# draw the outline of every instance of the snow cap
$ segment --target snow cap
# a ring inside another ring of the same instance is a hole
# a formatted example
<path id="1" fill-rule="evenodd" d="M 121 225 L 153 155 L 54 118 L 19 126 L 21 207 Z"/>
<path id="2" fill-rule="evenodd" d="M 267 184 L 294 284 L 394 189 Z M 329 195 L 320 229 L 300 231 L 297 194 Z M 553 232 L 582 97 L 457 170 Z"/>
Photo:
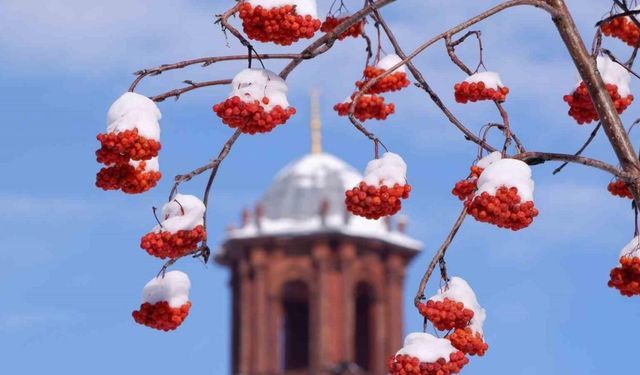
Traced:
<path id="1" fill-rule="evenodd" d="M 140 136 L 158 141 L 160 140 L 160 128 L 159 121 L 162 116 L 160 110 L 152 100 L 142 95 L 132 92 L 128 92 L 124 94 L 111 105 L 107 115 L 107 133 L 117 133 L 129 130 L 137 129 Z"/>
<path id="2" fill-rule="evenodd" d="M 384 185 L 392 188 L 395 184 L 406 185 L 406 180 L 407 166 L 403 159 L 397 154 L 389 152 L 385 152 L 381 158 L 372 160 L 368 163 L 364 173 L 364 182 L 369 185 L 376 186 Z"/>
<path id="3" fill-rule="evenodd" d="M 388 54 L 381 59 L 376 66 L 377 68 L 382 69 L 386 71 L 390 69 L 394 66 L 403 61 L 398 55 L 394 54 Z M 406 73 L 405 65 L 402 65 L 393 72 L 399 72 Z"/>
<path id="4" fill-rule="evenodd" d="M 502 159 L 502 153 L 498 151 L 494 151 L 481 159 L 476 163 L 476 166 L 480 168 L 485 169 L 490 165 L 497 161 Z"/>
<path id="5" fill-rule="evenodd" d="M 450 300 L 463 303 L 466 308 L 472 310 L 474 314 L 469 326 L 473 332 L 483 334 L 483 325 L 486 319 L 486 313 L 485 309 L 481 307 L 477 300 L 475 293 L 466 281 L 459 277 L 452 277 L 446 286 L 438 290 L 438 293 L 429 299 L 436 302 L 443 301 L 446 297 Z"/>
<path id="6" fill-rule="evenodd" d="M 472 83 L 476 83 L 483 82 L 486 88 L 497 90 L 504 86 L 498 73 L 496 72 L 479 72 L 473 74 L 464 80 L 465 82 Z"/>
<path id="7" fill-rule="evenodd" d="M 628 97 L 631 93 L 630 87 L 631 77 L 630 73 L 621 65 L 615 62 L 607 55 L 597 56 L 597 67 L 605 83 L 616 85 L 618 89 L 618 93 L 623 97 Z"/>
<path id="8" fill-rule="evenodd" d="M 162 209 L 162 215 L 164 219 L 160 224 L 154 228 L 154 232 L 167 231 L 165 232 L 175 233 L 181 230 L 193 230 L 196 226 L 203 225 L 204 221 L 204 216 L 206 208 L 203 202 L 198 198 L 192 195 L 176 194 L 173 200 L 165 204 Z"/>
<path id="9" fill-rule="evenodd" d="M 485 192 L 495 196 L 497 190 L 502 187 L 512 188 L 513 187 L 517 188 L 522 203 L 533 200 L 534 182 L 531 177 L 532 175 L 531 168 L 525 163 L 519 160 L 507 158 L 495 161 L 486 168 L 480 176 L 477 183 L 478 189 L 474 196 L 478 196 Z"/>
<path id="10" fill-rule="evenodd" d="M 451 353 L 457 352 L 457 349 L 453 346 L 449 340 L 438 338 L 428 333 L 416 332 L 408 335 L 405 339 L 403 348 L 398 351 L 395 355 L 408 355 L 416 358 L 425 363 L 435 363 L 441 358 L 445 359 L 446 362 L 449 362 Z"/>
<path id="11" fill-rule="evenodd" d="M 189 291 L 191 284 L 188 275 L 180 271 L 171 271 L 165 273 L 164 277 L 160 276 L 154 278 L 147 283 L 143 289 L 142 298 L 142 303 L 147 303 L 154 304 L 159 302 L 166 301 L 173 308 L 178 308 L 189 301 Z"/>
<path id="12" fill-rule="evenodd" d="M 640 248 L 639 237 L 637 236 L 623 248 L 620 254 L 620 257 L 640 257 Z"/>
<path id="13" fill-rule="evenodd" d="M 270 9 L 284 6 L 289 5 L 296 6 L 296 14 L 304 16 L 308 15 L 315 19 L 319 18 L 318 17 L 317 12 L 317 5 L 316 0 L 247 0 L 249 4 L 253 7 L 261 6 L 266 9 Z"/>
<path id="14" fill-rule="evenodd" d="M 261 106 L 267 111 L 269 111 L 278 105 L 284 109 L 289 107 L 287 96 L 288 87 L 283 79 L 272 71 L 261 69 L 244 69 L 233 78 L 232 83 L 232 91 L 229 97 L 238 96 L 243 102 L 250 103 L 258 100 Z M 264 97 L 269 98 L 269 104 L 261 103 Z"/>

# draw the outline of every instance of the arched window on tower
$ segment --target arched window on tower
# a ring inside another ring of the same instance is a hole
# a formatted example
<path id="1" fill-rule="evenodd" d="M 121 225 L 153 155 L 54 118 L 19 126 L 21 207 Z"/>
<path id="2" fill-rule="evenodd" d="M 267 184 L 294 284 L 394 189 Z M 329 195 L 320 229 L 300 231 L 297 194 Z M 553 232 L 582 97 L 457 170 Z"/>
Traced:
<path id="1" fill-rule="evenodd" d="M 309 343 L 310 339 L 309 330 L 310 321 L 309 316 L 309 291 L 307 285 L 303 281 L 297 280 L 288 282 L 283 286 L 282 293 L 282 306 L 283 318 L 282 323 L 281 346 L 282 370 L 294 370 L 305 369 L 309 367 Z"/>
<path id="2" fill-rule="evenodd" d="M 371 370 L 372 353 L 373 349 L 374 329 L 374 291 L 370 284 L 365 282 L 361 282 L 356 285 L 355 292 L 355 305 L 356 309 L 355 314 L 355 360 L 357 365 L 365 371 Z"/>

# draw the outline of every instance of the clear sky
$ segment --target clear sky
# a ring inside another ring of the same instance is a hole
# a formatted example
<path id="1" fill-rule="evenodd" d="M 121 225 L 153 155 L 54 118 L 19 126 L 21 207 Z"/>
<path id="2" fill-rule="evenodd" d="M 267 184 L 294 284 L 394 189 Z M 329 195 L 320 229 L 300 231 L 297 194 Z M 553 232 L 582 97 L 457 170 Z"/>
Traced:
<path id="1" fill-rule="evenodd" d="M 110 0 L 0 0 L 0 172 L 0 372 L 10 374 L 113 374 L 190 372 L 197 374 L 227 374 L 229 363 L 229 312 L 228 271 L 188 259 L 177 266 L 191 275 L 193 308 L 185 324 L 175 333 L 160 333 L 135 324 L 129 313 L 139 306 L 140 290 L 162 265 L 138 248 L 139 238 L 155 224 L 150 208 L 166 200 L 172 176 L 193 169 L 213 157 L 231 132 L 213 114 L 210 107 L 227 96 L 227 87 L 209 88 L 160 105 L 163 112 L 161 167 L 165 177 L 156 189 L 139 197 L 100 191 L 94 187 L 96 134 L 104 131 L 107 106 L 128 88 L 134 70 L 189 58 L 242 52 L 233 40 L 228 48 L 212 17 L 234 4 L 230 1 Z M 529 229 L 513 233 L 468 220 L 453 243 L 448 260 L 450 274 L 464 277 L 471 283 L 488 313 L 485 334 L 491 349 L 484 358 L 473 358 L 464 373 L 525 375 L 545 373 L 569 375 L 633 373 L 631 360 L 637 353 L 639 301 L 622 297 L 606 287 L 609 271 L 617 262 L 617 254 L 633 235 L 630 203 L 607 194 L 608 175 L 575 165 L 552 177 L 553 164 L 534 167 L 539 216 Z M 353 82 L 360 77 L 364 58 L 362 41 L 344 40 L 320 58 L 306 63 L 290 76 L 291 101 L 299 112 L 288 124 L 265 136 L 242 137 L 221 169 L 214 188 L 209 215 L 211 244 L 222 241 L 226 224 L 237 221 L 242 208 L 253 205 L 283 165 L 308 153 L 308 91 L 314 86 L 321 90 L 325 148 L 361 170 L 372 155 L 371 144 L 330 109 L 351 93 Z M 511 10 L 477 26 L 484 34 L 486 67 L 500 72 L 511 93 L 506 104 L 514 129 L 530 150 L 573 152 L 587 136 L 594 125 L 579 127 L 567 116 L 562 97 L 574 87 L 575 71 L 548 16 L 536 8 Z M 398 112 L 383 123 L 366 123 L 391 149 L 406 158 L 414 191 L 403 212 L 410 216 L 409 232 L 427 245 L 408 270 L 405 297 L 405 331 L 420 330 L 421 320 L 411 303 L 421 273 L 459 213 L 460 202 L 449 193 L 454 182 L 466 175 L 477 149 L 452 128 L 422 92 L 413 87 L 389 96 Z M 384 10 L 405 50 L 494 4 L 494 0 L 449 2 L 408 0 Z M 465 77 L 449 63 L 443 46 L 439 43 L 415 61 L 454 112 L 473 130 L 500 118 L 490 104 L 455 105 L 451 86 Z M 180 81 L 231 78 L 244 64 L 231 63 L 186 70 L 147 79 L 140 87 L 142 94 L 153 95 L 180 85 Z M 610 8 L 609 0 L 573 0 L 567 2 L 589 44 L 595 22 Z M 616 164 L 602 134 L 587 154 Z M 200 195 L 206 181 L 199 177 L 183 187 L 183 192 Z M 284 49 L 257 43 L 258 52 L 299 51 L 303 44 Z M 623 116 L 627 124 L 638 116 L 637 103 Z M 607 48 L 628 52 L 620 42 L 606 39 Z M 462 48 L 466 61 L 475 62 L 475 48 Z M 278 71 L 282 64 L 268 62 L 268 68 Z M 320 0 L 321 14 L 331 1 Z"/>

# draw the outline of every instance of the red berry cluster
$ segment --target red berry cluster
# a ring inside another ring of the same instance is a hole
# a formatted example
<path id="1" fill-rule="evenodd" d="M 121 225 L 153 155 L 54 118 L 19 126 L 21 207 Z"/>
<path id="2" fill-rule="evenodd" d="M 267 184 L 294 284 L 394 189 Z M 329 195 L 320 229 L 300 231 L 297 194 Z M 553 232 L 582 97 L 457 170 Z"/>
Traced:
<path id="1" fill-rule="evenodd" d="M 464 303 L 444 298 L 444 301 L 437 301 L 429 300 L 425 303 L 419 305 L 418 307 L 419 313 L 432 322 L 435 328 L 442 331 L 447 331 L 456 328 L 465 328 L 473 317 L 474 313 L 472 310 L 465 308 Z"/>
<path id="2" fill-rule="evenodd" d="M 610 193 L 615 196 L 621 197 L 622 198 L 626 198 L 633 199 L 633 196 L 630 190 L 625 182 L 621 180 L 616 180 L 614 181 L 609 183 L 607 188 Z"/>
<path id="3" fill-rule="evenodd" d="M 168 258 L 175 259 L 185 255 L 196 249 L 198 244 L 206 238 L 206 232 L 203 226 L 200 225 L 191 230 L 181 230 L 175 233 L 171 233 L 166 231 L 154 232 L 148 233 L 142 237 L 140 247 L 146 251 L 151 255 L 163 259 Z"/>
<path id="4" fill-rule="evenodd" d="M 570 107 L 568 114 L 577 121 L 579 125 L 586 124 L 599 119 L 598 115 L 589 95 L 586 85 L 582 82 L 571 95 L 564 95 L 563 99 Z M 632 94 L 626 97 L 620 97 L 617 86 L 613 84 L 604 84 L 611 97 L 615 105 L 618 114 L 621 114 L 632 102 L 634 98 Z"/>
<path id="5" fill-rule="evenodd" d="M 468 355 L 474 355 L 483 356 L 488 349 L 488 345 L 484 341 L 482 336 L 479 332 L 474 333 L 471 328 L 458 328 L 450 335 L 446 337 L 452 344 L 455 348 Z"/>
<path id="6" fill-rule="evenodd" d="M 345 202 L 348 210 L 355 215 L 364 217 L 368 219 L 378 219 L 385 216 L 393 215 L 401 209 L 401 199 L 408 199 L 412 187 L 408 184 L 403 185 L 395 184 L 392 188 L 385 185 L 379 187 L 368 185 L 362 181 L 359 185 L 345 192 L 346 197 Z"/>
<path id="7" fill-rule="evenodd" d="M 124 160 L 125 163 L 131 160 L 147 160 L 157 156 L 161 146 L 160 142 L 150 139 L 144 138 L 138 134 L 138 128 L 117 133 L 114 132 L 101 134 L 97 134 L 97 140 L 101 143 L 101 147 L 96 153 L 98 157 L 98 161 L 105 164 L 109 164 Z"/>
<path id="8" fill-rule="evenodd" d="M 363 122 L 369 119 L 383 120 L 395 112 L 395 106 L 393 103 L 387 104 L 384 103 L 384 98 L 376 95 L 363 95 L 357 100 L 354 111 L 354 114 L 357 119 Z M 339 103 L 334 106 L 334 110 L 337 111 L 339 116 L 347 116 L 352 103 L 350 102 L 342 102 L 344 103 Z"/>
<path id="9" fill-rule="evenodd" d="M 238 128 L 244 133 L 248 134 L 263 133 L 269 132 L 277 126 L 285 123 L 297 111 L 292 106 L 285 109 L 278 105 L 274 107 L 269 111 L 266 112 L 260 101 L 256 100 L 250 103 L 245 103 L 239 96 L 234 96 L 221 103 L 214 105 L 213 110 L 222 120 L 226 124 L 232 128 Z M 263 105 L 269 104 L 269 98 L 265 97 L 261 100 Z"/>
<path id="10" fill-rule="evenodd" d="M 468 209 L 468 213 L 474 217 L 477 221 L 484 222 L 496 225 L 501 228 L 507 228 L 516 231 L 528 227 L 532 222 L 534 217 L 538 216 L 538 211 L 534 206 L 533 201 L 522 202 L 516 187 L 507 188 L 503 186 L 497 190 L 495 196 L 485 192 L 478 196 L 470 197 L 465 201 L 465 205 Z"/>
<path id="11" fill-rule="evenodd" d="M 470 101 L 473 102 L 484 100 L 489 100 L 501 102 L 505 101 L 510 89 L 506 87 L 499 87 L 497 90 L 492 88 L 487 88 L 484 82 L 473 82 L 471 83 L 464 81 L 454 85 L 454 93 L 456 102 L 465 104 Z"/>
<path id="12" fill-rule="evenodd" d="M 636 257 L 624 256 L 620 258 L 620 266 L 612 269 L 610 273 L 610 280 L 607 285 L 610 287 L 619 290 L 621 295 L 629 297 L 636 295 L 640 295 L 640 258 Z"/>
<path id="13" fill-rule="evenodd" d="M 458 351 L 450 354 L 448 362 L 444 357 L 439 359 L 433 363 L 426 363 L 422 362 L 417 358 L 407 355 L 396 355 L 391 357 L 388 362 L 389 375 L 443 375 L 458 374 L 469 361 L 463 352 Z"/>
<path id="14" fill-rule="evenodd" d="M 145 192 L 156 186 L 161 177 L 161 173 L 157 171 L 145 171 L 146 162 L 142 161 L 137 168 L 127 163 L 123 164 L 118 163 L 101 169 L 96 176 L 96 186 L 104 190 L 121 190 L 125 193 L 130 194 L 137 194 Z"/>
<path id="15" fill-rule="evenodd" d="M 470 175 L 465 179 L 457 182 L 452 190 L 452 194 L 457 197 L 462 201 L 468 199 L 477 189 L 477 180 L 482 173 L 483 172 L 483 168 L 472 166 Z"/>
<path id="16" fill-rule="evenodd" d="M 600 29 L 604 35 L 620 39 L 629 46 L 634 47 L 638 46 L 640 43 L 640 29 L 635 24 L 635 23 L 626 17 L 618 17 L 602 24 L 601 23 Z"/>
<path id="17" fill-rule="evenodd" d="M 287 46 L 301 39 L 310 39 L 321 26 L 321 21 L 308 15 L 304 16 L 296 14 L 295 6 L 291 5 L 278 6 L 268 10 L 260 6 L 253 8 L 251 4 L 245 2 L 240 6 L 239 16 L 242 20 L 243 29 L 249 38 L 263 42 L 272 42 L 279 45 Z"/>
<path id="18" fill-rule="evenodd" d="M 134 311 L 132 313 L 134 320 L 139 324 L 147 326 L 154 329 L 165 331 L 175 330 L 186 318 L 188 316 L 191 305 L 191 301 L 188 301 L 179 308 L 172 308 L 167 301 L 162 301 L 154 304 L 144 303 L 140 306 L 140 310 Z"/>
<path id="19" fill-rule="evenodd" d="M 396 72 L 390 74 L 379 80 L 367 90 L 367 93 L 376 94 L 395 91 L 398 91 L 409 86 L 410 84 L 405 72 L 396 71 Z M 381 75 L 387 71 L 374 66 L 366 66 L 364 73 L 365 80 L 356 82 L 356 86 L 360 89 L 371 80 Z"/>
<path id="20" fill-rule="evenodd" d="M 343 40 L 350 36 L 356 38 L 362 35 L 364 31 L 364 20 L 361 20 L 350 27 L 345 31 L 338 36 L 338 40 Z M 321 31 L 327 33 L 332 31 L 339 25 L 350 17 L 341 17 L 339 18 L 331 16 L 328 16 L 322 24 L 320 28 Z"/>

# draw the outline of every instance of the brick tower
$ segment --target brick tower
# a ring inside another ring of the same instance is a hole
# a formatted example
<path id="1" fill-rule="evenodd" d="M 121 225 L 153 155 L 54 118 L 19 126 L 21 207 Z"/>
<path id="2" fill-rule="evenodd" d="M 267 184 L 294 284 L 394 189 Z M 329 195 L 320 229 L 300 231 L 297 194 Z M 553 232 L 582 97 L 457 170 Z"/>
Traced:
<path id="1" fill-rule="evenodd" d="M 348 214 L 344 207 L 344 192 L 362 179 L 357 171 L 336 157 L 322 152 L 317 100 L 314 94 L 312 109 L 312 153 L 281 170 L 253 213 L 243 212 L 241 226 L 230 230 L 216 256 L 216 261 L 230 269 L 232 294 L 232 375 L 386 374 L 386 359 L 402 345 L 402 293 L 405 268 L 421 247 L 420 243 L 404 234 L 404 223 L 393 229 L 389 221 L 371 221 Z"/>

